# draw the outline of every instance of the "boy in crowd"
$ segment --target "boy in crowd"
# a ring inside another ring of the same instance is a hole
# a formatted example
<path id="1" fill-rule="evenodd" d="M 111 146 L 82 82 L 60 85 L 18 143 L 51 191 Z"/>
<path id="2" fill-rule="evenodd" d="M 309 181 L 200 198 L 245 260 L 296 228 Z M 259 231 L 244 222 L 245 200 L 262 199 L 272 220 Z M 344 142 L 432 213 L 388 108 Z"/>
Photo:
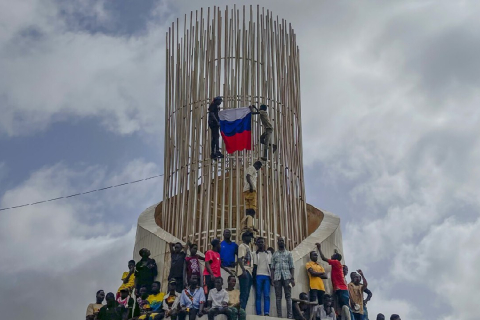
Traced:
<path id="1" fill-rule="evenodd" d="M 129 290 L 126 288 L 122 288 L 120 291 L 120 295 L 116 300 L 119 305 L 123 305 L 126 309 L 127 314 L 129 319 L 130 317 L 131 319 L 134 304 L 134 300 L 129 294 Z"/>
<path id="2" fill-rule="evenodd" d="M 350 273 L 351 281 L 348 285 L 350 299 L 351 309 L 355 320 L 363 320 L 364 311 L 363 306 L 364 302 L 363 297 L 363 292 L 367 287 L 368 284 L 361 270 L 357 270 L 358 273 L 354 272 Z M 361 279 L 363 279 L 363 283 L 361 283 Z"/>
<path id="3" fill-rule="evenodd" d="M 222 314 L 229 315 L 228 306 L 229 297 L 228 292 L 223 288 L 223 280 L 221 277 L 217 277 L 214 281 L 215 285 L 214 289 L 210 290 L 208 297 L 207 303 L 207 307 L 205 311 L 208 315 L 208 320 L 213 320 L 217 314 Z"/>
<path id="4" fill-rule="evenodd" d="M 323 304 L 319 306 L 318 310 L 317 311 L 317 319 L 320 320 L 336 320 L 336 316 L 335 311 L 333 307 L 333 299 L 330 295 L 326 294 L 323 297 Z"/>
<path id="5" fill-rule="evenodd" d="M 223 233 L 223 237 L 224 239 L 221 243 L 220 258 L 221 256 L 221 266 L 225 268 L 233 269 L 234 268 L 236 263 L 235 258 L 238 253 L 238 245 L 234 242 L 231 239 L 231 232 L 229 229 L 225 229 Z"/>
<path id="6" fill-rule="evenodd" d="M 262 315 L 262 295 L 264 300 L 264 315 L 269 317 L 270 305 L 270 296 L 271 274 L 270 272 L 271 256 L 270 252 L 265 250 L 265 239 L 262 237 L 258 237 L 256 241 L 257 250 L 253 256 L 253 265 L 254 263 L 253 276 L 254 282 L 256 295 L 255 299 L 256 303 L 256 311 L 257 315 Z"/>
<path id="7" fill-rule="evenodd" d="M 279 237 L 277 241 L 278 249 L 273 255 L 271 266 L 271 276 L 274 281 L 274 285 L 276 300 L 277 315 L 280 319 L 282 316 L 282 308 L 281 304 L 282 296 L 282 288 L 285 293 L 285 297 L 287 310 L 287 318 L 293 318 L 292 308 L 291 289 L 295 286 L 294 273 L 294 267 L 292 254 L 285 247 L 285 237 Z"/>
<path id="8" fill-rule="evenodd" d="M 214 279 L 217 277 L 221 277 L 221 269 L 220 271 L 221 266 L 220 253 L 219 255 L 220 249 L 220 239 L 213 239 L 211 242 L 212 249 L 207 251 L 205 254 L 205 268 L 203 273 L 204 279 L 203 277 L 204 293 L 206 295 L 208 295 L 209 291 L 214 288 Z"/>
<path id="9" fill-rule="evenodd" d="M 183 290 L 180 299 L 180 306 L 181 308 L 178 314 L 179 320 L 185 320 L 188 313 L 189 317 L 189 320 L 195 320 L 197 315 L 202 318 L 203 314 L 203 310 L 205 302 L 205 295 L 203 290 L 199 287 L 198 282 L 198 278 L 193 274 L 190 280 L 189 287 Z"/>
<path id="10" fill-rule="evenodd" d="M 229 311 L 229 320 L 246 320 L 246 313 L 244 309 L 240 308 L 240 291 L 237 289 L 235 289 L 236 281 L 236 277 L 230 274 L 227 281 L 227 291 L 229 295 L 228 309 Z"/>
<path id="11" fill-rule="evenodd" d="M 164 317 L 165 319 L 170 317 L 171 319 L 172 320 L 176 320 L 177 316 L 178 310 L 177 311 L 180 301 L 180 297 L 181 295 L 177 292 L 176 291 L 176 283 L 174 279 L 173 279 L 169 281 L 168 288 L 168 292 L 164 297 L 164 299 L 162 305 L 164 312 Z"/>
<path id="12" fill-rule="evenodd" d="M 247 168 L 245 172 L 245 176 L 243 193 L 245 202 L 245 216 L 241 222 L 241 226 L 242 230 L 251 232 L 254 231 L 256 232 L 259 231 L 254 228 L 254 218 L 256 213 L 257 207 L 257 173 L 262 167 L 262 162 L 256 161 L 255 163 Z"/>
<path id="13" fill-rule="evenodd" d="M 332 266 L 331 276 L 332 286 L 339 303 L 339 308 L 342 309 L 344 305 L 349 305 L 349 299 L 350 299 L 347 285 L 346 285 L 344 276 L 343 271 L 343 267 L 341 263 L 342 255 L 335 250 L 334 254 L 331 257 L 331 259 L 328 259 L 322 254 L 320 242 L 316 244 L 316 245 L 320 255 L 321 259 L 326 262 Z"/>
<path id="14" fill-rule="evenodd" d="M 239 279 L 240 285 L 240 307 L 245 310 L 248 300 L 252 283 L 252 271 L 253 267 L 252 260 L 252 255 L 251 250 L 249 245 L 252 239 L 253 234 L 247 231 L 242 234 L 242 244 L 240 244 L 238 251 L 238 261 L 237 274 Z"/>
<path id="15" fill-rule="evenodd" d="M 311 315 L 313 315 L 313 307 L 318 304 L 315 300 L 314 302 L 309 301 L 309 296 L 305 293 L 303 292 L 299 294 L 299 299 L 295 299 L 295 298 L 292 299 L 293 317 L 296 320 L 311 320 Z"/>
<path id="16" fill-rule="evenodd" d="M 189 242 L 187 242 L 188 247 L 189 245 L 190 251 L 190 255 L 185 258 L 186 266 L 186 283 L 189 283 L 192 275 L 196 275 L 200 280 L 201 273 L 199 260 L 204 260 L 204 258 L 199 256 L 197 253 L 198 248 L 197 244 L 192 244 Z"/>
<path id="17" fill-rule="evenodd" d="M 86 320 L 94 320 L 98 314 L 98 313 L 103 306 L 103 301 L 105 298 L 105 294 L 103 290 L 99 290 L 96 294 L 96 303 L 90 303 L 87 308 L 86 315 Z"/>
<path id="18" fill-rule="evenodd" d="M 133 313 L 133 316 L 136 317 L 140 316 L 145 315 L 145 318 L 150 312 L 150 307 L 149 302 L 147 299 L 149 295 L 147 288 L 148 287 L 144 285 L 139 288 L 139 289 L 137 293 L 137 297 L 136 302 Z"/>
<path id="19" fill-rule="evenodd" d="M 311 261 L 306 264 L 306 267 L 309 278 L 309 283 L 310 291 L 309 293 L 310 297 L 310 301 L 318 301 L 319 305 L 323 303 L 323 296 L 325 293 L 325 289 L 324 284 L 322 279 L 328 279 L 324 269 L 317 261 L 318 259 L 318 255 L 316 251 L 310 251 L 310 259 Z"/>
<path id="20" fill-rule="evenodd" d="M 183 251 L 183 247 L 181 243 L 177 242 L 178 243 L 169 243 L 171 254 L 171 265 L 168 278 L 168 282 L 174 278 L 177 286 L 176 290 L 180 293 L 184 288 L 183 284 L 184 276 L 184 267 L 186 255 L 185 251 Z"/>
<path id="21" fill-rule="evenodd" d="M 126 312 L 127 312 L 124 305 L 120 305 L 116 302 L 115 297 L 115 296 L 112 292 L 108 292 L 106 296 L 106 305 L 101 308 L 98 314 L 97 320 L 122 320 L 126 319 Z"/>

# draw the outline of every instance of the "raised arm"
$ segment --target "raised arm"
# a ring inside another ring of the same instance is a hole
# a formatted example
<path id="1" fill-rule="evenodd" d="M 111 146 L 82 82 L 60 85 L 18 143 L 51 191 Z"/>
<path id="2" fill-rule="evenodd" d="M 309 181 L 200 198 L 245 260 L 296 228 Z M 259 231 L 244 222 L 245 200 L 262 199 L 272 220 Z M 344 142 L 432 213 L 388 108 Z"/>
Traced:
<path id="1" fill-rule="evenodd" d="M 321 244 L 320 243 L 316 243 L 316 246 L 319 252 L 319 254 L 322 260 L 326 262 L 328 262 L 329 259 L 326 258 L 322 252 L 321 248 Z"/>
<path id="2" fill-rule="evenodd" d="M 253 105 L 249 106 L 249 107 L 251 111 L 251 114 L 254 115 L 259 114 L 258 109 Z M 253 111 L 254 108 L 256 111 Z"/>
<path id="3" fill-rule="evenodd" d="M 364 301 L 364 304 L 368 304 L 366 303 L 368 302 L 371 300 L 373 293 L 372 295 L 372 291 L 367 288 L 366 288 L 363 290 L 366 294 L 367 292 L 367 297 Z"/>
<path id="4" fill-rule="evenodd" d="M 362 271 L 363 270 L 358 269 L 357 272 L 361 275 L 363 282 L 363 284 L 362 289 L 364 290 L 368 287 L 368 283 Z"/>

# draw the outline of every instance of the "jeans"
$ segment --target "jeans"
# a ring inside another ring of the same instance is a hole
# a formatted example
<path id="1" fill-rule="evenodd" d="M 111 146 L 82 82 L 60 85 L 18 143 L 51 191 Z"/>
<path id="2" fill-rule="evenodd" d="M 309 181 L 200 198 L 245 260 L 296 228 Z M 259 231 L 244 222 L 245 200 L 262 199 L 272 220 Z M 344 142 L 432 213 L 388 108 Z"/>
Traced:
<path id="1" fill-rule="evenodd" d="M 227 315 L 228 318 L 229 314 L 229 309 L 227 308 L 211 308 L 208 312 L 208 320 L 213 320 L 215 316 L 219 314 L 223 314 Z"/>
<path id="2" fill-rule="evenodd" d="M 349 306 L 349 294 L 348 290 L 336 290 L 335 293 L 337 297 L 340 309 L 342 306 L 345 305 Z"/>
<path id="3" fill-rule="evenodd" d="M 188 312 L 184 311 L 180 311 L 178 314 L 178 319 L 181 320 L 185 320 L 188 313 L 189 317 L 189 320 L 196 320 L 197 314 L 199 310 L 194 308 L 190 308 Z"/>
<path id="4" fill-rule="evenodd" d="M 263 294 L 264 304 L 264 314 L 269 314 L 270 312 L 270 278 L 269 276 L 261 275 L 257 275 L 256 278 L 256 295 L 255 299 L 256 303 L 256 311 L 257 315 L 262 315 L 262 309 L 261 304 L 262 300 L 262 296 Z"/>
<path id="5" fill-rule="evenodd" d="M 282 296 L 282 288 L 285 293 L 285 297 L 287 306 L 287 318 L 291 319 L 293 318 L 292 307 L 291 293 L 290 280 L 286 280 L 282 278 L 282 279 L 274 281 L 275 294 L 276 298 L 277 315 L 280 319 L 282 316 L 282 308 L 281 304 Z"/>
<path id="6" fill-rule="evenodd" d="M 239 278 L 240 286 L 240 307 L 245 310 L 248 300 L 252 283 L 252 278 L 251 274 L 247 271 L 245 271 L 242 275 L 237 278 Z"/>
<path id="7" fill-rule="evenodd" d="M 218 152 L 219 152 L 219 143 L 220 131 L 219 133 L 220 128 L 218 127 L 210 127 L 211 131 L 211 153 L 214 154 Z"/>
<path id="8" fill-rule="evenodd" d="M 310 292 L 310 301 L 318 301 L 318 305 L 323 305 L 323 297 L 325 293 L 325 291 L 316 289 L 311 289 Z"/>
<path id="9" fill-rule="evenodd" d="M 239 309 L 235 307 L 229 307 L 228 310 L 229 314 L 228 315 L 228 319 L 231 320 L 246 320 L 246 313 L 244 309 Z"/>
<path id="10" fill-rule="evenodd" d="M 357 313 L 353 313 L 352 312 L 353 316 L 352 320 L 364 320 L 364 315 L 362 314 Z"/>

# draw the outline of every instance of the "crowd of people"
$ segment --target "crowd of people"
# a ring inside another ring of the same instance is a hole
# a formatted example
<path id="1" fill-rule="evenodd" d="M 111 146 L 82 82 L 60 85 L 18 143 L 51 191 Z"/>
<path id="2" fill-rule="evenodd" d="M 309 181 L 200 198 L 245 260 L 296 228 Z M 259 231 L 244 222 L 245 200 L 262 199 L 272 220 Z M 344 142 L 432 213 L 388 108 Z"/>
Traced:
<path id="1" fill-rule="evenodd" d="M 315 244 L 317 249 L 310 252 L 310 261 L 305 265 L 309 282 L 309 293 L 301 292 L 298 298 L 292 298 L 291 291 L 295 284 L 293 259 L 291 252 L 286 249 L 284 237 L 279 237 L 277 241 L 277 251 L 270 247 L 266 248 L 264 237 L 256 237 L 254 245 L 257 249 L 252 251 L 253 232 L 247 231 L 242 234 L 242 243 L 238 244 L 231 240 L 231 231 L 227 229 L 223 233 L 223 242 L 218 239 L 211 240 L 211 249 L 206 252 L 204 258 L 197 254 L 198 246 L 189 242 L 184 246 L 180 243 L 170 243 L 171 261 L 166 292 L 162 291 L 161 283 L 155 280 L 158 273 L 156 261 L 150 258 L 151 252 L 144 247 L 139 253 L 141 258 L 137 263 L 133 260 L 128 262 L 128 271 L 124 272 L 121 278 L 121 284 L 116 293 L 99 290 L 96 295 L 96 302 L 88 305 L 85 320 L 124 320 L 129 319 L 152 320 L 170 319 L 175 320 L 194 320 L 205 315 L 211 320 L 222 313 L 230 320 L 246 320 L 246 308 L 250 295 L 251 287 L 254 286 L 256 315 L 270 316 L 270 292 L 273 285 L 276 303 L 277 317 L 282 318 L 282 298 L 285 298 L 287 318 L 298 320 L 369 320 L 367 304 L 373 296 L 362 270 L 350 273 L 350 283 L 345 279 L 349 268 L 341 263 L 342 255 L 336 250 L 330 259 L 324 256 L 319 243 Z M 326 294 L 325 283 L 329 278 L 323 267 L 318 261 L 319 257 L 331 266 L 330 280 L 333 288 L 333 295 Z M 225 270 L 228 274 L 226 288 L 220 270 Z M 389 320 L 401 320 L 399 315 L 393 314 Z M 384 314 L 378 314 L 375 320 L 385 320 Z M 205 260 L 203 271 L 199 260 Z M 236 288 L 238 278 L 239 289 Z"/>

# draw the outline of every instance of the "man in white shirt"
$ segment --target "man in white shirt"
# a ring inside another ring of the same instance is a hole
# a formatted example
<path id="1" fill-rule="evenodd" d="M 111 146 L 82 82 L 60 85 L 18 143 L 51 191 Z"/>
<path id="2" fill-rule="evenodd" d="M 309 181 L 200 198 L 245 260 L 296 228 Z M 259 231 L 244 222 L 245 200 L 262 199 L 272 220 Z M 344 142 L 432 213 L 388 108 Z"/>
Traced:
<path id="1" fill-rule="evenodd" d="M 243 192 L 245 203 L 246 214 L 241 223 L 242 230 L 253 232 L 253 231 L 257 231 L 254 227 L 253 223 L 257 208 L 257 172 L 261 169 L 262 165 L 262 161 L 256 161 L 253 165 L 248 167 L 245 172 L 244 187 Z"/>
<path id="2" fill-rule="evenodd" d="M 336 317 L 335 312 L 333 306 L 333 299 L 331 295 L 325 294 L 323 297 L 323 304 L 318 307 L 317 312 L 317 319 L 322 320 L 336 320 Z"/>
<path id="3" fill-rule="evenodd" d="M 265 250 L 265 239 L 262 237 L 258 237 L 256 241 L 257 249 L 253 256 L 254 270 L 253 269 L 256 298 L 256 311 L 257 315 L 262 315 L 262 306 L 261 304 L 263 295 L 264 301 L 264 315 L 269 317 L 270 303 L 270 293 L 271 279 L 270 265 L 271 263 L 271 255 L 269 251 Z"/>
<path id="4" fill-rule="evenodd" d="M 214 279 L 215 288 L 209 291 L 207 303 L 208 307 L 208 320 L 213 320 L 216 315 L 221 314 L 229 315 L 228 308 L 229 297 L 228 292 L 223 288 L 223 280 L 220 276 Z"/>

